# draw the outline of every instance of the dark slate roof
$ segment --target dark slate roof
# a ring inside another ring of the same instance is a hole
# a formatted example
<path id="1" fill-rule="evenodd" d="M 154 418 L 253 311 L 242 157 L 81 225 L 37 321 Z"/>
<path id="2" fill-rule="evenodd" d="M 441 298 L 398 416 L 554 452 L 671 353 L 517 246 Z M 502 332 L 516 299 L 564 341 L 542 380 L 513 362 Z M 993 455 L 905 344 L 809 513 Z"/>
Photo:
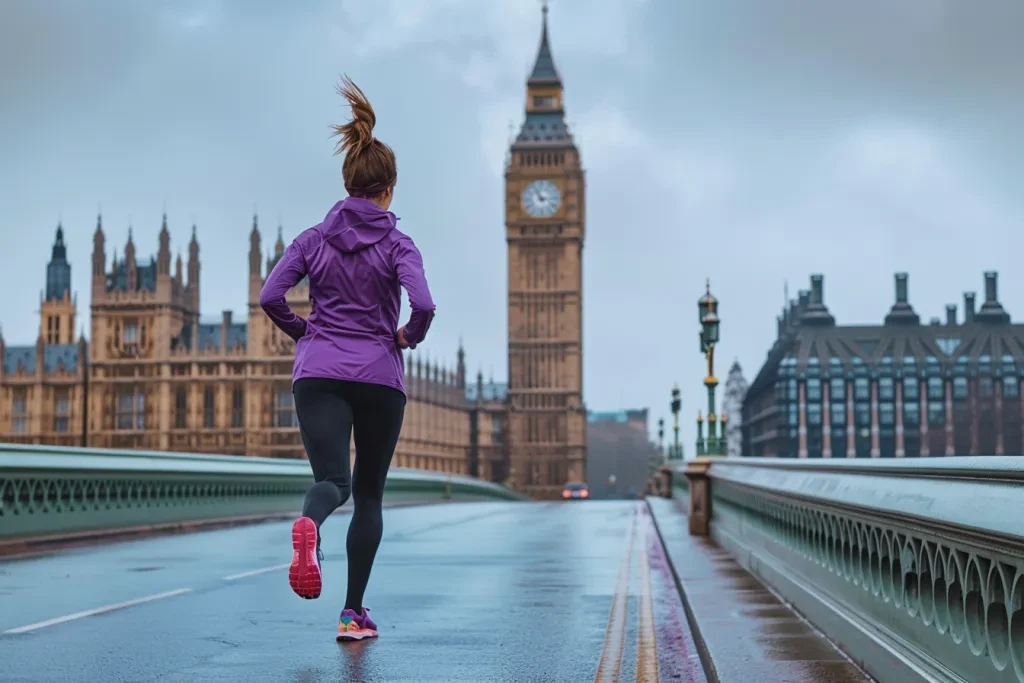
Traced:
<path id="1" fill-rule="evenodd" d="M 61 367 L 65 372 L 76 372 L 78 368 L 79 349 L 77 344 L 66 344 L 64 345 L 49 345 L 44 348 L 44 372 L 49 373 L 55 372 Z"/>
<path id="2" fill-rule="evenodd" d="M 749 389 L 748 397 L 769 388 L 780 375 L 801 377 L 857 374 L 864 373 L 874 376 L 887 373 L 900 376 L 905 369 L 919 375 L 926 369 L 942 376 L 963 372 L 973 375 L 980 366 L 989 366 L 998 376 L 1006 366 L 1024 366 L 1024 325 L 974 322 L 961 324 L 815 327 L 800 326 L 787 329 L 772 347 L 765 362 Z"/>
<path id="3" fill-rule="evenodd" d="M 53 373 L 62 368 L 66 372 L 74 372 L 78 371 L 79 350 L 77 344 L 68 344 L 66 345 L 49 345 L 44 347 L 43 356 L 43 369 L 45 373 Z M 36 346 L 23 346 L 21 347 L 6 347 L 3 362 L 5 374 L 12 375 L 17 373 L 19 366 L 26 374 L 33 374 L 36 370 Z"/>
<path id="4" fill-rule="evenodd" d="M 209 347 L 219 351 L 221 342 L 222 323 L 200 323 L 197 330 L 198 344 L 198 352 L 205 352 Z M 227 348 L 231 350 L 239 346 L 243 349 L 247 347 L 247 325 L 244 321 L 229 324 L 226 334 Z M 192 350 L 192 324 L 185 324 L 180 334 L 171 340 L 171 350 L 181 349 Z"/>
<path id="5" fill-rule="evenodd" d="M 985 298 L 980 310 L 975 310 L 975 293 L 964 292 L 965 308 L 974 312 L 957 320 L 955 306 L 947 306 L 947 321 L 921 325 L 907 298 L 907 277 L 905 273 L 896 273 L 896 301 L 882 325 L 836 326 L 832 316 L 813 316 L 815 306 L 828 313 L 823 303 L 823 286 L 821 275 L 812 276 L 812 290 L 801 291 L 777 319 L 778 329 L 777 337 L 764 363 L 748 390 L 748 398 L 770 388 L 780 375 L 800 377 L 859 374 L 900 376 L 905 369 L 920 376 L 922 370 L 941 375 L 977 373 L 979 367 L 987 367 L 999 376 L 1004 368 L 1013 373 L 1018 364 L 1024 367 L 1024 324 L 1012 324 L 997 295 L 997 273 L 985 273 Z"/>
<path id="6" fill-rule="evenodd" d="M 52 248 L 51 259 L 47 266 L 46 289 L 46 301 L 60 300 L 71 287 L 71 267 L 67 260 L 66 248 L 62 226 L 58 225 L 55 242 Z"/>
<path id="7" fill-rule="evenodd" d="M 209 348 L 219 349 L 221 341 L 221 324 L 217 323 L 209 324 L 200 323 L 198 327 L 198 339 L 197 343 L 199 352 L 205 351 Z"/>
<path id="8" fill-rule="evenodd" d="M 19 366 L 26 373 L 31 374 L 35 372 L 36 368 L 36 346 L 18 347 L 13 347 L 7 346 L 4 351 L 4 373 L 10 375 L 17 374 Z"/>
<path id="9" fill-rule="evenodd" d="M 573 138 L 564 120 L 562 112 L 532 112 L 527 114 L 516 140 L 516 145 L 531 144 L 539 144 L 543 146 L 565 146 L 573 144 Z"/>
<path id="10" fill-rule="evenodd" d="M 241 346 L 243 349 L 247 347 L 247 323 L 232 323 L 227 329 L 226 341 L 228 350 Z"/>
<path id="11" fill-rule="evenodd" d="M 547 19 L 547 9 L 545 6 L 543 16 L 543 24 L 541 41 L 534 66 L 527 83 L 531 85 L 560 84 L 560 78 L 555 66 L 549 43 Z"/>
<path id="12" fill-rule="evenodd" d="M 506 383 L 488 382 L 482 384 L 482 399 L 484 402 L 497 401 L 503 401 L 507 398 L 508 392 L 508 387 Z M 467 384 L 465 391 L 465 396 L 467 401 L 472 402 L 476 402 L 478 395 L 477 383 Z"/>
<path id="13" fill-rule="evenodd" d="M 136 291 L 156 291 L 157 264 L 153 257 L 149 265 L 136 265 Z M 128 277 L 126 265 L 123 261 L 116 264 L 114 271 L 107 276 L 106 291 L 128 291 Z"/>

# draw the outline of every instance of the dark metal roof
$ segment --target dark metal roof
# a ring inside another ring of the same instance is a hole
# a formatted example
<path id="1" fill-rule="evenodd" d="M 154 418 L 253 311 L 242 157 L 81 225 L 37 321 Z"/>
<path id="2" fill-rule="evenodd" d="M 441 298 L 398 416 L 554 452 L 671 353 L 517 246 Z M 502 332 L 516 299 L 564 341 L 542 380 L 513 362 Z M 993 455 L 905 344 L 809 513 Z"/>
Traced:
<path id="1" fill-rule="evenodd" d="M 60 369 L 72 373 L 78 371 L 79 349 L 78 344 L 65 344 L 63 345 L 46 345 L 43 350 L 43 369 L 45 373 L 53 373 Z M 6 347 L 4 351 L 3 364 L 5 374 L 12 375 L 17 373 L 19 368 L 28 375 L 36 372 L 36 357 L 37 351 L 35 346 L 21 346 L 19 347 Z"/>
<path id="2" fill-rule="evenodd" d="M 67 260 L 66 248 L 62 226 L 58 224 L 55 241 L 52 248 L 51 259 L 47 266 L 46 287 L 46 292 L 45 296 L 47 301 L 53 301 L 62 299 L 66 291 L 70 291 L 71 285 L 71 267 Z"/>
<path id="3" fill-rule="evenodd" d="M 528 80 L 528 85 L 560 85 L 561 81 L 550 50 L 547 19 L 548 11 L 546 3 L 542 10 L 543 16 L 541 41 L 533 69 Z"/>
<path id="4" fill-rule="evenodd" d="M 223 323 L 199 323 L 197 329 L 197 349 L 191 349 L 191 343 L 192 325 L 188 324 L 184 325 L 180 334 L 170 342 L 172 350 L 182 347 L 191 351 L 196 351 L 200 353 L 212 350 L 219 351 L 221 346 Z M 226 332 L 226 347 L 229 351 L 240 347 L 244 349 L 247 345 L 247 322 L 234 322 L 227 325 Z"/>
<path id="5" fill-rule="evenodd" d="M 136 274 L 135 291 L 156 291 L 157 268 L 155 257 L 151 257 L 150 263 L 146 265 L 137 265 Z M 106 291 L 128 291 L 128 275 L 125 261 L 117 262 L 112 271 L 107 277 Z"/>
<path id="6" fill-rule="evenodd" d="M 28 374 L 34 374 L 36 366 L 36 349 L 34 346 L 24 347 L 11 347 L 9 346 L 4 349 L 4 370 L 5 374 L 12 375 L 17 373 L 19 369 Z"/>
<path id="7" fill-rule="evenodd" d="M 947 318 L 944 323 L 923 325 L 910 321 L 918 319 L 906 299 L 906 275 L 897 274 L 897 307 L 903 311 L 895 316 L 890 312 L 884 325 L 837 326 L 807 324 L 808 309 L 812 306 L 812 297 L 802 296 L 788 307 L 778 319 L 778 336 L 757 376 L 751 384 L 747 396 L 753 396 L 772 385 L 779 374 L 820 376 L 888 372 L 898 375 L 908 368 L 919 374 L 924 370 L 944 375 L 954 372 L 975 373 L 979 366 L 988 365 L 997 373 L 1006 365 L 1024 363 L 1024 324 L 1010 324 L 1008 315 L 996 298 L 995 273 L 986 273 L 986 297 L 989 313 L 973 312 L 973 293 L 965 296 L 968 306 L 964 322 L 957 322 L 954 307 L 947 307 Z"/>
<path id="8" fill-rule="evenodd" d="M 573 139 L 561 112 L 528 112 L 516 140 L 516 146 L 528 145 L 532 143 L 538 143 L 542 146 L 549 146 L 553 145 L 561 147 L 573 145 Z"/>
<path id="9" fill-rule="evenodd" d="M 465 388 L 465 399 L 470 402 L 475 402 L 479 396 L 483 402 L 498 401 L 503 401 L 507 398 L 508 392 L 508 388 L 506 383 L 498 383 L 492 381 L 481 384 L 482 394 L 479 391 L 476 383 L 467 384 Z"/>

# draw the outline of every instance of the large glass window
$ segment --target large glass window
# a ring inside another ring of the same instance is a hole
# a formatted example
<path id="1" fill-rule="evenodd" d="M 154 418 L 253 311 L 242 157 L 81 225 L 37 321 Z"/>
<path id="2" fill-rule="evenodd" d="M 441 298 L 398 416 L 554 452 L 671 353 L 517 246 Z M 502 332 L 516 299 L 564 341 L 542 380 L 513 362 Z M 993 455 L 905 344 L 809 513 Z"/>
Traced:
<path id="1" fill-rule="evenodd" d="M 882 426 L 892 426 L 894 423 L 894 408 L 893 404 L 888 402 L 879 404 L 879 424 Z"/>
<path id="2" fill-rule="evenodd" d="M 187 425 L 188 399 L 187 389 L 183 388 L 177 388 L 175 394 L 175 429 L 185 429 Z"/>
<path id="3" fill-rule="evenodd" d="M 204 390 L 203 413 L 203 426 L 208 429 L 216 427 L 216 393 L 214 387 L 208 387 Z"/>
<path id="4" fill-rule="evenodd" d="M 788 400 L 792 401 L 796 401 L 798 399 L 797 386 L 797 380 L 793 379 L 789 379 L 787 382 L 787 396 Z"/>
<path id="5" fill-rule="evenodd" d="M 968 385 L 968 381 L 966 377 L 954 377 L 953 382 L 952 391 L 954 399 L 967 399 L 969 394 Z"/>
<path id="6" fill-rule="evenodd" d="M 58 433 L 68 433 L 70 425 L 70 398 L 68 389 L 64 388 L 55 390 L 54 403 L 54 431 Z"/>
<path id="7" fill-rule="evenodd" d="M 904 402 L 919 400 L 919 389 L 920 387 L 918 379 L 912 376 L 903 378 L 903 395 L 902 397 Z"/>
<path id="8" fill-rule="evenodd" d="M 845 399 L 846 382 L 844 378 L 832 378 L 830 381 L 830 399 L 833 401 L 841 401 Z"/>
<path id="9" fill-rule="evenodd" d="M 1002 380 L 1002 392 L 1004 398 L 1018 398 L 1020 394 L 1020 389 L 1018 381 L 1015 376 L 1005 376 Z"/>
<path id="10" fill-rule="evenodd" d="M 855 379 L 854 384 L 854 398 L 857 400 L 870 400 L 870 386 L 868 378 L 860 377 Z"/>
<path id="11" fill-rule="evenodd" d="M 806 400 L 809 402 L 821 401 L 821 379 L 813 378 L 806 380 Z"/>
<path id="12" fill-rule="evenodd" d="M 945 423 L 945 407 L 942 402 L 934 401 L 930 401 L 928 404 L 928 423 L 931 425 L 941 425 Z"/>
<path id="13" fill-rule="evenodd" d="M 894 383 L 892 377 L 883 377 L 878 379 L 879 391 L 879 400 L 892 400 L 894 397 Z"/>
<path id="14" fill-rule="evenodd" d="M 294 398 L 290 388 L 280 388 L 275 396 L 274 415 L 274 426 L 279 428 L 294 427 L 298 426 L 297 419 L 294 408 Z"/>
<path id="15" fill-rule="evenodd" d="M 142 389 L 137 387 L 126 387 L 118 390 L 116 405 L 115 424 L 117 430 L 145 430 L 145 395 Z"/>
<path id="16" fill-rule="evenodd" d="M 906 428 L 915 427 L 919 426 L 920 422 L 920 407 L 918 403 L 904 403 L 904 424 Z"/>
<path id="17" fill-rule="evenodd" d="M 846 406 L 841 403 L 833 403 L 831 406 L 831 424 L 834 426 L 840 426 L 845 424 L 846 420 Z"/>
<path id="18" fill-rule="evenodd" d="M 28 430 L 27 389 L 23 387 L 13 388 L 12 415 L 12 431 L 16 434 L 26 434 Z"/>
<path id="19" fill-rule="evenodd" d="M 244 388 L 240 386 L 236 386 L 233 390 L 232 397 L 232 428 L 238 428 L 244 427 L 245 423 Z"/>
<path id="20" fill-rule="evenodd" d="M 927 388 L 928 398 L 934 400 L 939 400 L 944 399 L 944 392 L 943 381 L 941 377 L 929 377 L 927 381 Z"/>
<path id="21" fill-rule="evenodd" d="M 978 378 L 979 396 L 982 398 L 991 398 L 994 394 L 994 381 L 992 377 L 988 376 L 982 376 Z"/>
<path id="22" fill-rule="evenodd" d="M 807 405 L 807 415 L 808 425 L 816 426 L 822 424 L 822 418 L 821 403 L 811 403 Z"/>

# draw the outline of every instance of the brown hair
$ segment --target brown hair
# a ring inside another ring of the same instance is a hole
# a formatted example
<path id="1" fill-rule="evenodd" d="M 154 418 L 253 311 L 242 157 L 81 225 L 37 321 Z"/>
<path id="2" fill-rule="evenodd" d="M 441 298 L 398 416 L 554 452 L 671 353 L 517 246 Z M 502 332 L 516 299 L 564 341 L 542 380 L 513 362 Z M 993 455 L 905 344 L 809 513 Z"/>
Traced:
<path id="1" fill-rule="evenodd" d="M 335 154 L 345 154 L 342 171 L 345 188 L 350 196 L 368 198 L 377 197 L 395 185 L 397 178 L 397 168 L 395 154 L 389 146 L 372 135 L 376 119 L 372 106 L 363 92 L 345 75 L 337 88 L 338 93 L 346 98 L 352 110 L 352 120 L 344 125 L 333 125 L 334 135 L 340 138 L 336 146 Z"/>

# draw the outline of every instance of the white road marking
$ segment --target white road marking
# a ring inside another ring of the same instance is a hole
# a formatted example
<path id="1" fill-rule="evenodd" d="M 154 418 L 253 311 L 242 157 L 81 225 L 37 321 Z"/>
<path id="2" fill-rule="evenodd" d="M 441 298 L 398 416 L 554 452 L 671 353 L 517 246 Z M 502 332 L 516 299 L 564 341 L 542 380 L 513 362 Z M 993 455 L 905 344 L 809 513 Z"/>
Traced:
<path id="1" fill-rule="evenodd" d="M 239 573 L 223 577 L 222 577 L 224 581 L 232 581 L 248 577 L 288 568 L 290 563 L 283 564 L 267 567 Z"/>
<path id="2" fill-rule="evenodd" d="M 183 588 L 143 597 L 119 603 L 108 605 L 63 616 L 3 631 L 3 635 L 9 635 L 25 633 L 68 622 L 88 617 L 106 613 L 158 600 L 176 596 L 191 592 L 192 588 Z"/>

